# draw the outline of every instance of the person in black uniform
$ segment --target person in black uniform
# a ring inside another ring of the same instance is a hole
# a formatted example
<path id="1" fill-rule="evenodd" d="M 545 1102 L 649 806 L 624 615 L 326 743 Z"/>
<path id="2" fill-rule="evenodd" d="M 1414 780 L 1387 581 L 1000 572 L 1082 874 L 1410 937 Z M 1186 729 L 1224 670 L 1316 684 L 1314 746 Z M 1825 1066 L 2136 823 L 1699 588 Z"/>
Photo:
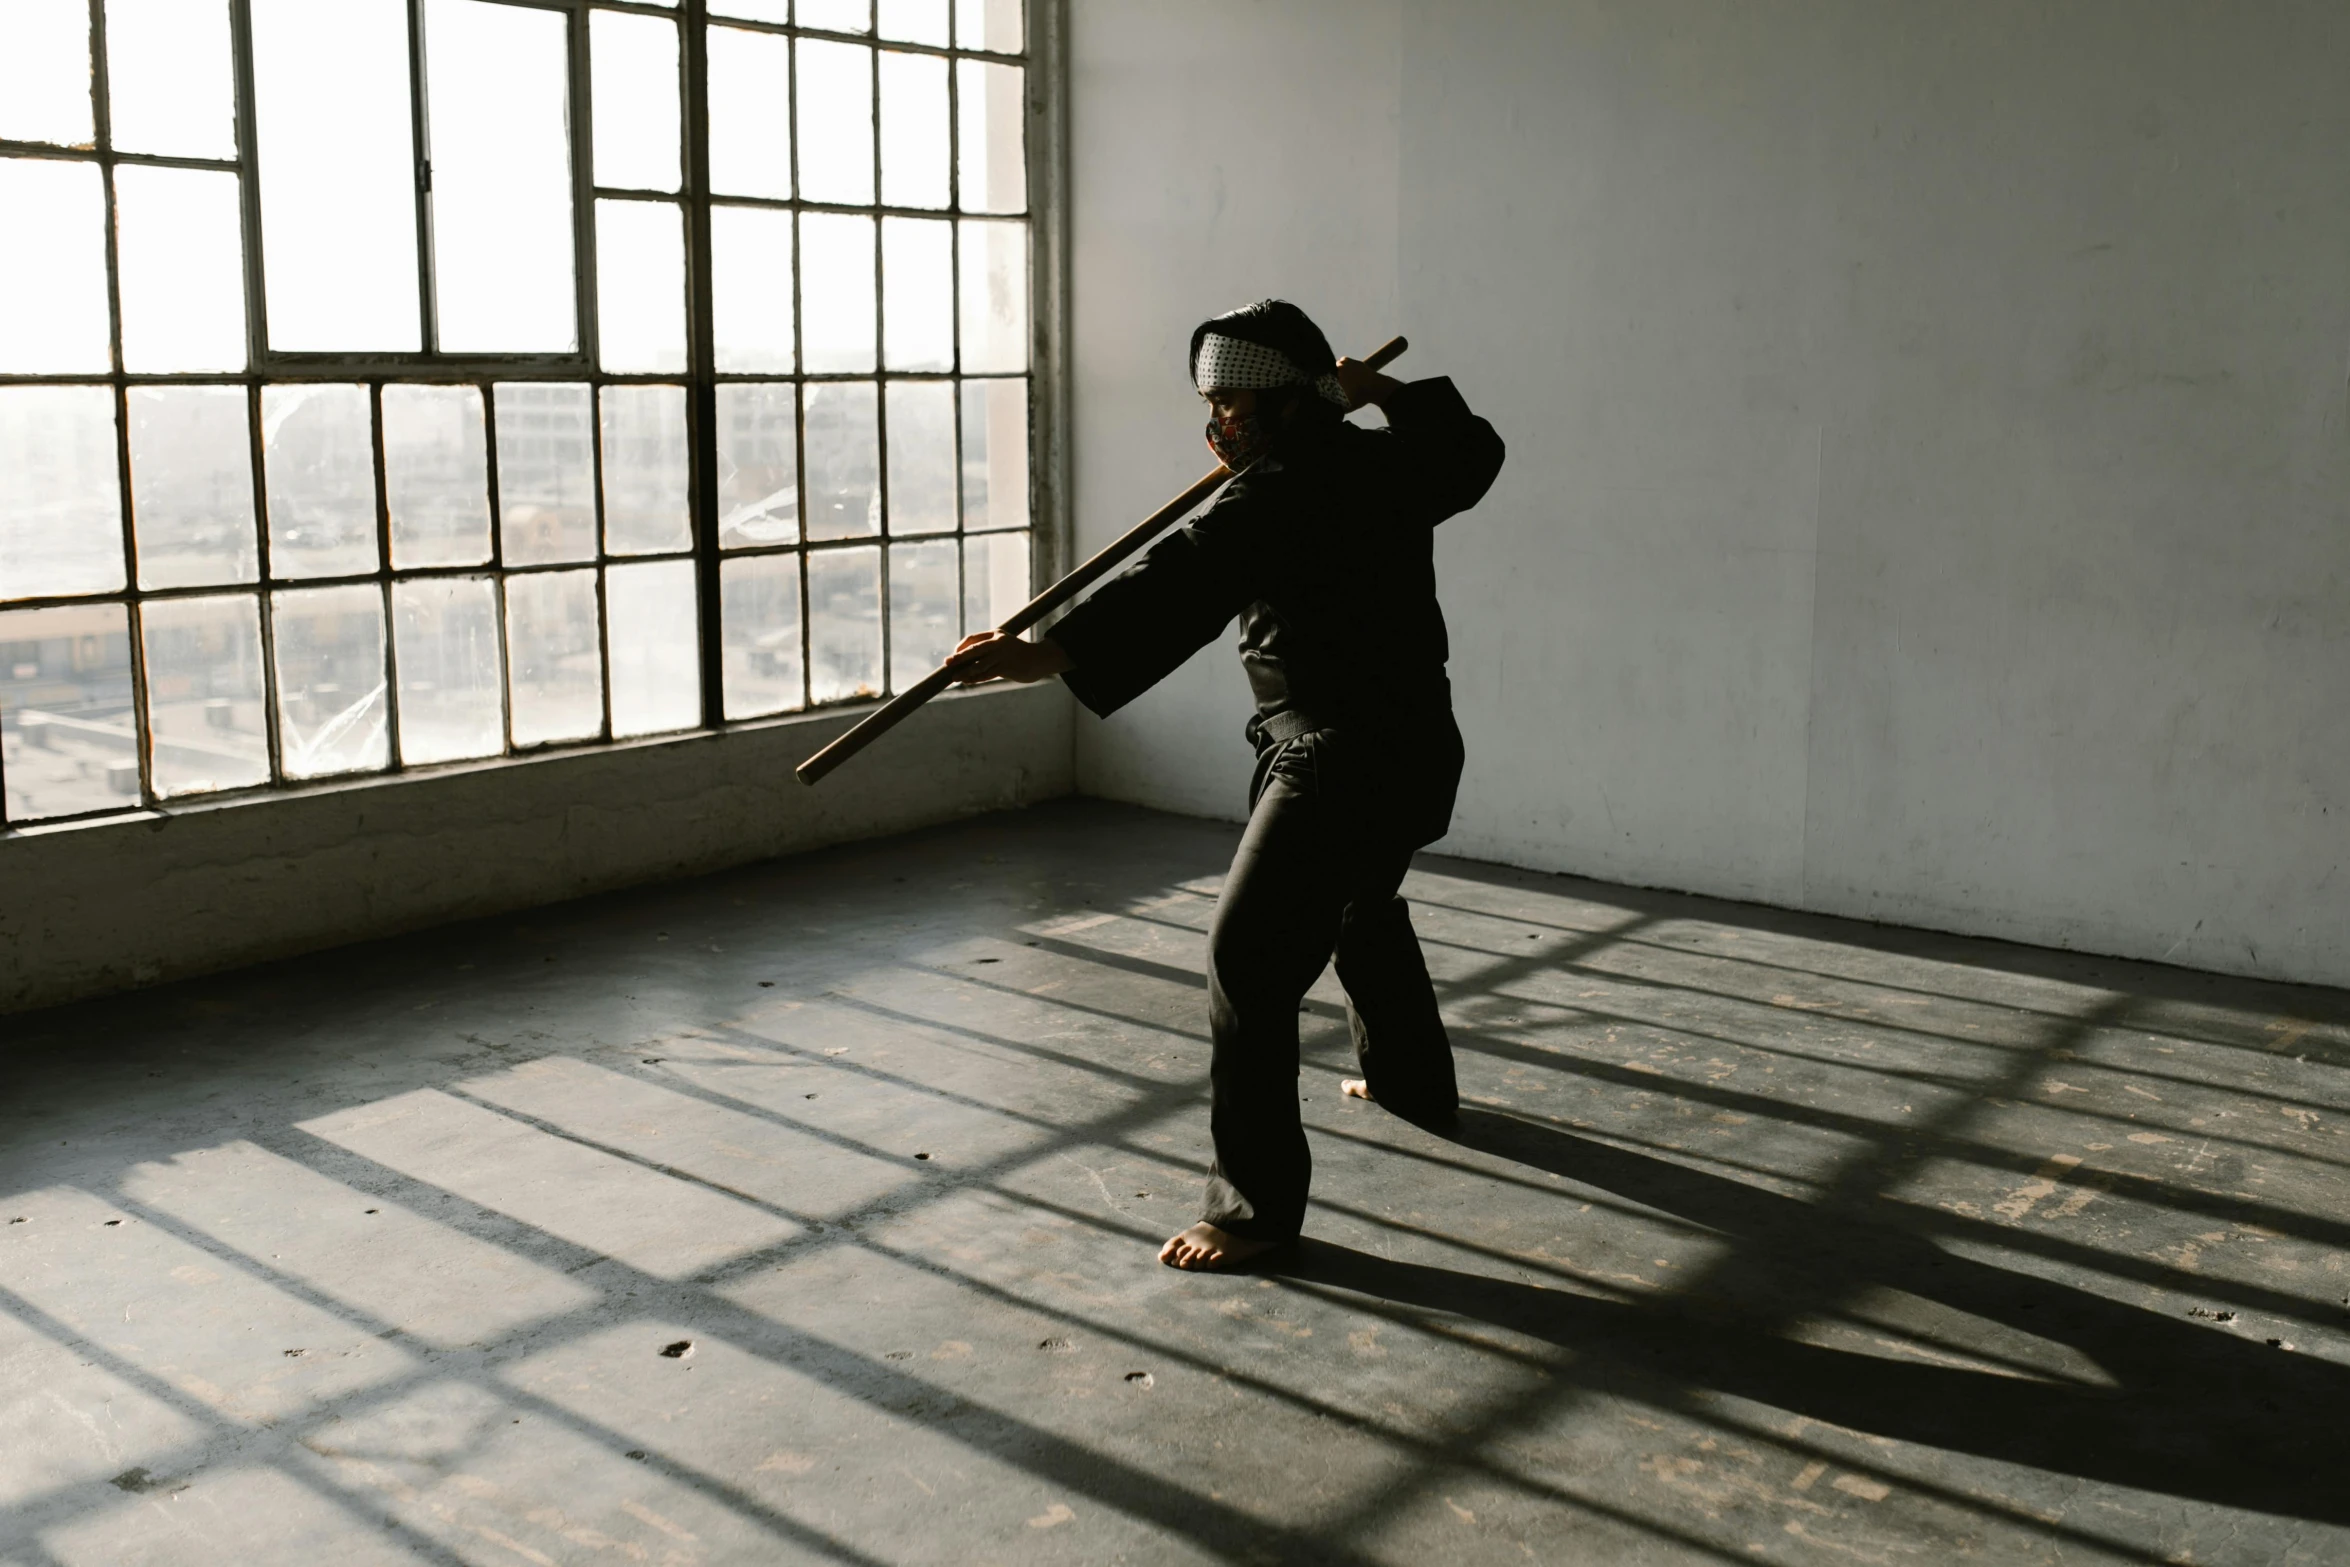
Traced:
<path id="1" fill-rule="evenodd" d="M 961 684 L 1060 677 L 1090 709 L 1106 717 L 1165 677 L 1238 616 L 1241 658 L 1257 702 L 1246 732 L 1256 751 L 1251 816 L 1218 903 L 1209 938 L 1213 1163 L 1202 1221 L 1165 1243 L 1160 1260 L 1189 1270 L 1228 1267 L 1296 1238 L 1303 1223 L 1311 1166 L 1298 1103 L 1298 1015 L 1304 994 L 1334 957 L 1362 1077 L 1342 1086 L 1416 1123 L 1443 1125 L 1455 1117 L 1457 1093 L 1449 1042 L 1399 888 L 1413 852 L 1446 832 L 1464 759 L 1445 672 L 1448 648 L 1433 567 L 1433 528 L 1484 496 L 1503 464 L 1503 442 L 1444 377 L 1406 384 L 1332 354 L 1324 335 L 1296 305 L 1268 299 L 1202 323 L 1190 341 L 1193 382 L 1210 406 L 1208 445 L 1236 473 L 1215 504 L 1031 643 L 989 632 L 966 638 L 954 656 Z M 1343 414 L 1368 402 L 1385 411 L 1386 429 L 1356 427 Z"/>

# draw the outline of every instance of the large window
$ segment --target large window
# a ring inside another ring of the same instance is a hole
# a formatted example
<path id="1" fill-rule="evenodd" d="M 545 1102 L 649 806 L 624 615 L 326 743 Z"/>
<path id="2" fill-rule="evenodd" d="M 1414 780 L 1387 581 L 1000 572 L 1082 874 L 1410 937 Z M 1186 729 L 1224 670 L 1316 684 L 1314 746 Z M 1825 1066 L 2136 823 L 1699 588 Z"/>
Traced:
<path id="1" fill-rule="evenodd" d="M 1031 587 L 1029 85 L 1020 0 L 692 0 L 684 5 L 541 0 L 8 0 L 0 6 L 0 667 L 0 807 L 9 823 L 92 815 L 170 799 L 674 731 L 877 697 L 928 672 L 966 628 L 995 624 Z"/>

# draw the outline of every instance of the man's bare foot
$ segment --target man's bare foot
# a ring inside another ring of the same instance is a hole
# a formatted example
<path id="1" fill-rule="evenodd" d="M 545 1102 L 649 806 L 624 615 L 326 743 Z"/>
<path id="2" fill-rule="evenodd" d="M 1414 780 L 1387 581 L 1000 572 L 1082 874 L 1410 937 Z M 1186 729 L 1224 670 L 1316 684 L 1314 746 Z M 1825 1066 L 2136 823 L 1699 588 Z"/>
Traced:
<path id="1" fill-rule="evenodd" d="M 1218 1271 L 1231 1268 L 1273 1249 L 1278 1243 L 1235 1236 L 1203 1220 L 1167 1241 L 1159 1254 L 1159 1260 L 1165 1265 L 1189 1271 Z"/>
<path id="2" fill-rule="evenodd" d="M 1350 1078 L 1341 1080 L 1341 1095 L 1358 1098 L 1368 1101 L 1373 1099 L 1367 1080 Z"/>

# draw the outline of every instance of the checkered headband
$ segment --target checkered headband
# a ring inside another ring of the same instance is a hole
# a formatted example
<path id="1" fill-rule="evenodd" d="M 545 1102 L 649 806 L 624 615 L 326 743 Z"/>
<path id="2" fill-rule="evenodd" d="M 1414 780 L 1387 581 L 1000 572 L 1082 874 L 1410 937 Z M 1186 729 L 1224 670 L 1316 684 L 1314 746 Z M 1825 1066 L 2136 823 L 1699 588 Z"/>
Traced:
<path id="1" fill-rule="evenodd" d="M 1196 389 L 1203 394 L 1216 389 L 1263 389 L 1310 383 L 1321 397 L 1345 409 L 1349 402 L 1334 373 L 1312 378 L 1293 360 L 1277 350 L 1240 338 L 1209 331 L 1202 336 L 1194 372 Z"/>

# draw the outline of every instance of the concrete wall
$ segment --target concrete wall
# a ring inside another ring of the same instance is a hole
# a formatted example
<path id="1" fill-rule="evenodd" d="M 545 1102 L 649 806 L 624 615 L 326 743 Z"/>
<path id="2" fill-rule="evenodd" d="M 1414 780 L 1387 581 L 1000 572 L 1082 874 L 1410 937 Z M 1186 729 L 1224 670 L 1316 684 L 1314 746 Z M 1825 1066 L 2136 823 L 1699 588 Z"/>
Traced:
<path id="1" fill-rule="evenodd" d="M 1449 850 L 1525 865 L 2246 973 L 2350 983 L 2350 417 L 2350 10 L 2331 0 L 1449 0 L 1440 8 L 1374 0 L 1084 0 L 1072 31 L 1076 501 L 1081 548 L 1096 546 L 1202 466 L 1180 347 L 1198 317 L 1267 292 L 1303 302 L 1343 347 L 1410 333 L 1409 371 L 1452 374 L 1511 442 L 1511 464 L 1486 505 L 1443 531 L 1439 554 L 1470 766 Z M 1244 685 L 1221 646 L 1107 725 L 1079 716 L 1080 789 L 1208 815 L 1242 810 Z"/>
<path id="2" fill-rule="evenodd" d="M 815 789 L 799 784 L 791 768 L 848 727 L 855 715 L 812 718 L 310 790 L 254 802 L 188 806 L 155 816 L 0 836 L 0 1013 L 681 875 L 1056 797 L 1071 789 L 1070 700 L 1057 684 L 947 695 Z"/>

